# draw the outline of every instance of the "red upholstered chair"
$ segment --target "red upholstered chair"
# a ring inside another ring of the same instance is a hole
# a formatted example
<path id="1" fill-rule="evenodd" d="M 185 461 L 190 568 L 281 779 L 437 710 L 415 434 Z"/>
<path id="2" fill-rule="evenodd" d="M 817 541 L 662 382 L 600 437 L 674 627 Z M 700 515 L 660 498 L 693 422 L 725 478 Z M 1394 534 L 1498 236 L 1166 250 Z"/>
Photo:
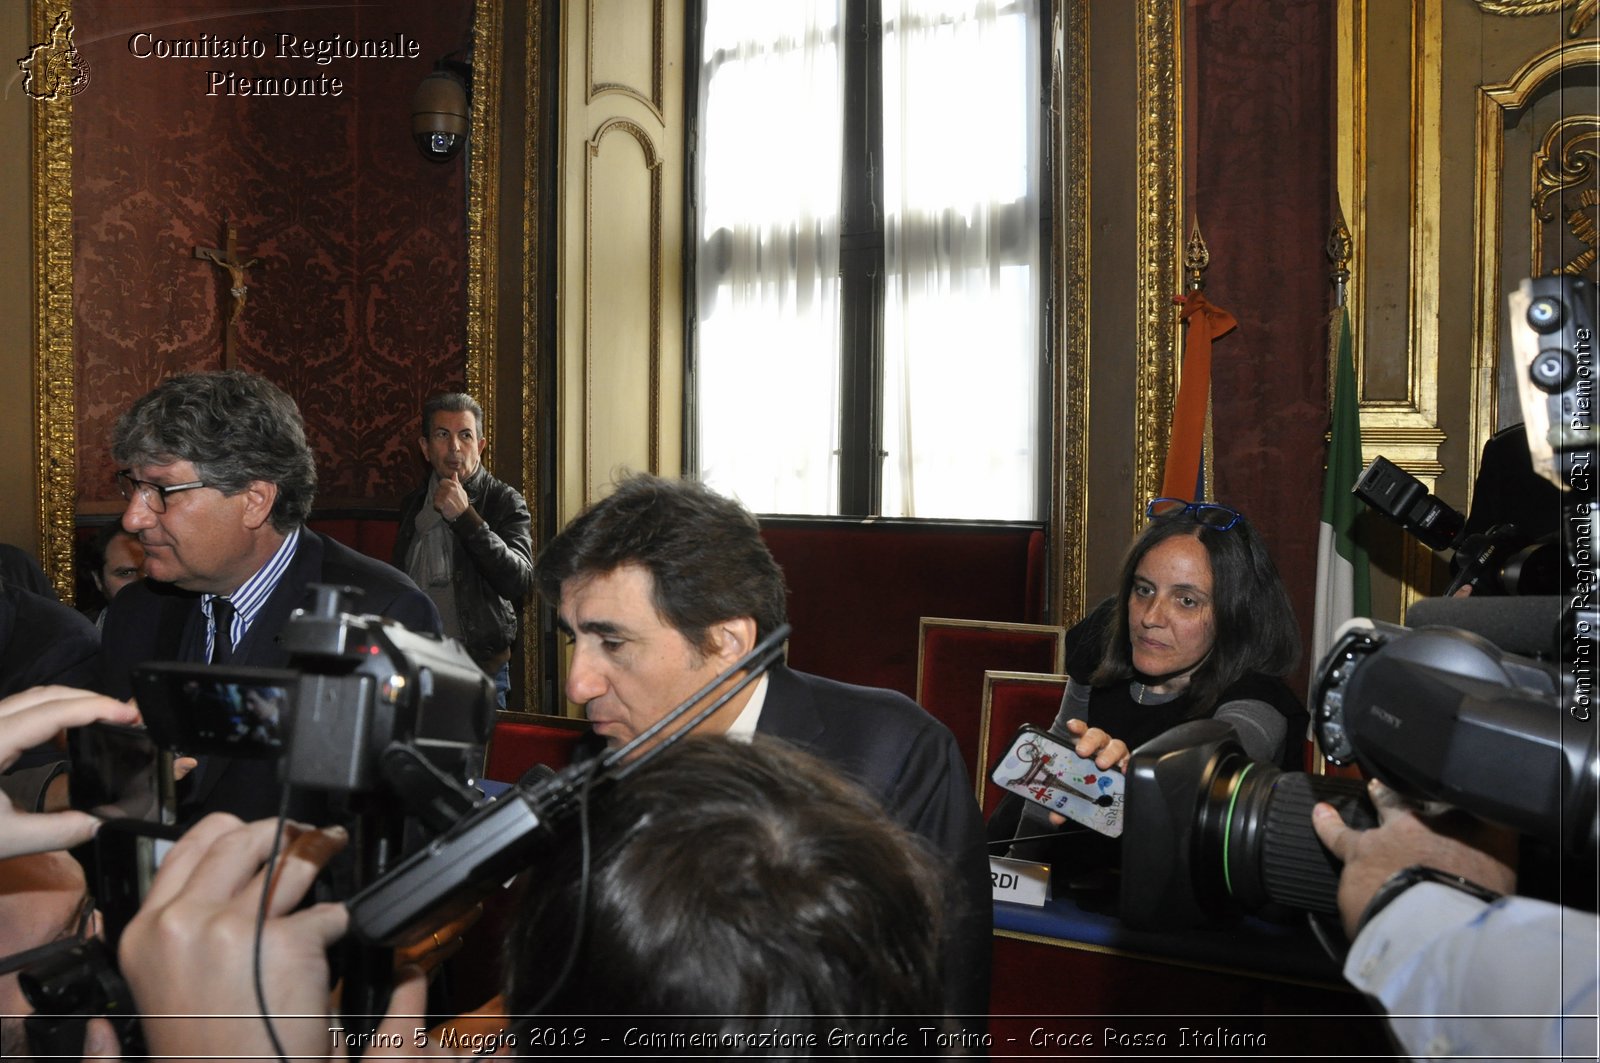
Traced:
<path id="1" fill-rule="evenodd" d="M 983 674 L 988 671 L 1057 673 L 1063 671 L 1065 629 L 1060 626 L 924 617 L 920 621 L 916 701 L 952 730 L 968 771 L 976 773 L 980 765 L 979 749 L 982 739 Z"/>
<path id="2" fill-rule="evenodd" d="M 793 629 L 787 656 L 790 667 L 848 683 L 893 689 L 914 697 L 917 678 L 917 620 L 923 616 L 963 617 L 996 621 L 1037 623 L 1044 619 L 1045 536 L 1041 527 L 963 522 L 957 525 L 880 519 L 763 517 L 761 534 L 782 569 L 789 589 L 788 617 Z"/>
<path id="3" fill-rule="evenodd" d="M 542 763 L 558 770 L 565 767 L 571 762 L 573 748 L 589 728 L 587 721 L 568 717 L 539 714 L 502 714 L 493 731 L 485 759 L 484 778 L 514 784 L 529 768 Z"/>
<path id="4" fill-rule="evenodd" d="M 982 681 L 982 743 L 979 753 L 982 774 L 978 780 L 977 797 L 986 820 L 1004 795 L 1003 791 L 988 781 L 989 775 L 1002 758 L 1019 728 L 1029 723 L 1047 727 L 1055 718 L 1068 680 L 1067 675 L 1000 671 L 985 671 Z"/>

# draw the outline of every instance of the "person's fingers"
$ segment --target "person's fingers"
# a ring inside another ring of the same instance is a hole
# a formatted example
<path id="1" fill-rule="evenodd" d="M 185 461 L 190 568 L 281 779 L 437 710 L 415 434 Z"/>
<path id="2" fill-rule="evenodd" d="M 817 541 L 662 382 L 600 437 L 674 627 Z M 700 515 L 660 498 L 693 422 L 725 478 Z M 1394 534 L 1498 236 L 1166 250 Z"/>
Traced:
<path id="1" fill-rule="evenodd" d="M 285 933 L 297 938 L 303 935 L 316 941 L 319 946 L 325 949 L 344 937 L 349 925 L 349 913 L 344 904 L 339 902 L 322 902 L 279 919 L 279 924 Z"/>
<path id="2" fill-rule="evenodd" d="M 1080 737 L 1089 729 L 1087 723 L 1083 720 L 1074 718 L 1067 721 L 1065 725 L 1069 734 L 1075 737 Z"/>
<path id="3" fill-rule="evenodd" d="M 107 1018 L 97 1017 L 89 1020 L 85 1029 L 81 1060 L 102 1060 L 106 1063 L 116 1063 L 122 1059 L 122 1048 L 115 1030 Z"/>
<path id="4" fill-rule="evenodd" d="M 317 830 L 301 828 L 297 831 L 286 828 L 286 841 L 276 869 L 270 897 L 269 914 L 276 916 L 292 910 L 300 901 L 327 863 L 344 848 L 349 836 L 343 827 L 333 826 Z M 252 884 L 251 897 L 259 897 L 260 876 Z"/>
<path id="5" fill-rule="evenodd" d="M 1068 821 L 1066 817 L 1056 812 L 1052 811 L 1047 813 L 1050 823 L 1055 827 L 1059 828 L 1065 826 Z"/>
<path id="6" fill-rule="evenodd" d="M 101 821 L 83 811 L 63 811 L 54 813 L 22 814 L 4 816 L 4 838 L 0 840 L 0 858 L 38 853 L 61 849 L 68 849 L 87 841 L 98 831 Z"/>
<path id="7" fill-rule="evenodd" d="M 135 722 L 139 716 L 133 706 L 104 696 L 58 687 L 34 688 L 0 703 L 0 768 L 10 765 L 22 751 L 47 741 L 66 728 L 82 726 L 100 720 L 125 724 Z M 10 704 L 18 698 L 46 691 L 45 697 L 29 698 L 24 709 L 13 709 Z"/>
<path id="8" fill-rule="evenodd" d="M 415 938 L 395 950 L 395 963 L 397 969 L 413 965 L 425 971 L 431 971 L 446 959 L 458 952 L 464 942 L 463 936 L 481 917 L 483 909 L 481 904 L 476 904 L 445 924 L 434 929 L 428 935 Z"/>
<path id="9" fill-rule="evenodd" d="M 137 711 L 131 702 L 124 702 L 82 689 L 58 685 L 47 685 L 30 688 L 0 700 L 0 720 L 49 705 L 86 705 L 99 706 L 120 721 L 136 716 Z"/>
<path id="10" fill-rule="evenodd" d="M 1415 812 L 1410 802 L 1402 795 L 1376 779 L 1368 782 L 1368 794 L 1377 812 L 1380 825 L 1385 824 L 1399 815 Z"/>
<path id="11" fill-rule="evenodd" d="M 173 773 L 175 781 L 181 780 L 199 765 L 197 758 L 189 756 L 179 756 L 174 758 L 173 765 Z"/>
<path id="12" fill-rule="evenodd" d="M 1114 768 L 1125 772 L 1130 753 L 1126 743 L 1119 739 L 1109 739 L 1106 746 L 1095 756 L 1095 765 L 1103 771 Z"/>
<path id="13" fill-rule="evenodd" d="M 26 689 L 0 700 L 0 719 L 35 707 L 45 703 L 70 697 L 87 695 L 87 691 L 59 685 L 43 685 Z"/>
<path id="14" fill-rule="evenodd" d="M 214 841 L 227 833 L 241 828 L 243 822 L 229 813 L 213 813 L 206 816 L 185 832 L 163 859 L 159 870 L 142 904 L 142 908 L 153 910 L 170 902 L 182 889 Z"/>
<path id="15" fill-rule="evenodd" d="M 1078 756 L 1088 758 L 1096 756 L 1111 740 L 1109 735 L 1101 729 L 1092 727 L 1084 730 L 1078 738 L 1074 751 Z"/>
<path id="16" fill-rule="evenodd" d="M 1319 839 L 1332 855 L 1343 862 L 1346 858 L 1345 848 L 1349 837 L 1355 832 L 1345 824 L 1336 809 L 1330 803 L 1318 802 L 1312 810 L 1312 820 L 1313 828 Z"/>

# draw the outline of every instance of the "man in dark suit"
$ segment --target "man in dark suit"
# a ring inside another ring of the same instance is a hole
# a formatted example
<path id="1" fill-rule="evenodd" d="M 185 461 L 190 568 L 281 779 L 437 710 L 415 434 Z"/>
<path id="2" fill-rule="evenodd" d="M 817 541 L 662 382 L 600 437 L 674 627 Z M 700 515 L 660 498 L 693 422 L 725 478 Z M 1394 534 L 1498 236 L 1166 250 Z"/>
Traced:
<path id="1" fill-rule="evenodd" d="M 121 523 L 138 536 L 146 554 L 147 579 L 123 590 L 108 609 L 102 637 L 101 686 L 105 693 L 126 698 L 131 692 L 131 669 L 147 661 L 169 660 L 269 667 L 285 667 L 289 656 L 277 638 L 294 609 L 310 603 L 309 583 L 352 586 L 361 593 L 349 607 L 355 612 L 385 616 L 419 632 L 439 634 L 439 619 L 432 603 L 403 573 L 303 527 L 315 494 L 316 470 L 294 400 L 262 377 L 238 371 L 187 374 L 171 378 L 134 403 L 116 424 L 113 447 L 118 482 L 127 504 Z M 276 815 L 281 794 L 274 762 L 208 756 L 187 782 L 179 817 L 186 822 L 212 811 L 228 811 L 248 820 Z"/>
<path id="2" fill-rule="evenodd" d="M 706 684 L 786 621 L 786 593 L 781 572 L 761 538 L 756 519 L 742 507 L 696 483 L 633 475 L 577 518 L 542 550 L 535 571 L 541 593 L 558 611 L 558 623 L 574 642 L 566 696 L 584 706 L 596 736 L 614 749 L 633 739 Z M 991 887 L 982 820 L 953 737 L 943 725 L 901 694 L 839 683 L 776 666 L 699 725 L 703 732 L 736 736 L 762 733 L 788 740 L 862 785 L 878 799 L 890 819 L 924 837 L 947 872 L 950 904 L 942 945 L 947 1007 L 954 1014 L 983 1015 L 987 1013 L 992 925 Z"/>

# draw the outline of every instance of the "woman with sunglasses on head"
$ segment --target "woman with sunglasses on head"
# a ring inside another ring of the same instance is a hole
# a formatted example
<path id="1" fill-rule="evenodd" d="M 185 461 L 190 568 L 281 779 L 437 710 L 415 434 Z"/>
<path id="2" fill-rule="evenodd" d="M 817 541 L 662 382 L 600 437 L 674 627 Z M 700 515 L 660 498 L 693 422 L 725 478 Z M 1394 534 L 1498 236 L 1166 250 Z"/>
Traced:
<path id="1" fill-rule="evenodd" d="M 1177 725 L 1193 719 L 1214 718 L 1230 723 L 1249 757 L 1300 771 L 1307 718 L 1300 701 L 1282 680 L 1299 659 L 1300 637 L 1286 591 L 1263 543 L 1243 515 L 1226 506 L 1162 498 L 1147 507 L 1150 523 L 1128 549 L 1115 593 L 1069 631 L 1066 644 L 1069 682 L 1052 729 L 1102 769 L 1126 770 L 1130 750 Z M 1047 831 L 1044 809 L 1033 806 L 1016 829 L 1020 800 L 1003 802 L 990 822 L 990 838 L 1025 837 Z"/>
<path id="2" fill-rule="evenodd" d="M 1233 725 L 1247 755 L 1299 771 L 1306 716 L 1300 702 L 1281 679 L 1298 661 L 1301 640 L 1287 594 L 1263 543 L 1243 515 L 1221 504 L 1155 499 L 1146 510 L 1151 522 L 1127 551 L 1116 593 L 1068 633 L 1069 686 L 1052 729 L 1077 739 L 1077 753 L 1094 758 L 1099 767 L 1125 769 L 1129 751 L 1179 723 L 1200 718 L 1219 718 Z"/>

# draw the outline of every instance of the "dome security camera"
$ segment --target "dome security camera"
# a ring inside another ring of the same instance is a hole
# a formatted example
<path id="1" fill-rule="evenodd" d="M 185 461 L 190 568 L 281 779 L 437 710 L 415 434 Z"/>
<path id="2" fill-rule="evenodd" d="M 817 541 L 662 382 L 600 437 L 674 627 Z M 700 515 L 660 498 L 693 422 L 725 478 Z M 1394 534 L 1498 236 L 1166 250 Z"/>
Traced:
<path id="1" fill-rule="evenodd" d="M 456 157 L 466 144 L 469 128 L 470 92 L 468 79 L 470 70 L 465 76 L 441 64 L 418 85 L 412 101 L 412 135 L 424 157 L 436 163 L 447 162 Z"/>

